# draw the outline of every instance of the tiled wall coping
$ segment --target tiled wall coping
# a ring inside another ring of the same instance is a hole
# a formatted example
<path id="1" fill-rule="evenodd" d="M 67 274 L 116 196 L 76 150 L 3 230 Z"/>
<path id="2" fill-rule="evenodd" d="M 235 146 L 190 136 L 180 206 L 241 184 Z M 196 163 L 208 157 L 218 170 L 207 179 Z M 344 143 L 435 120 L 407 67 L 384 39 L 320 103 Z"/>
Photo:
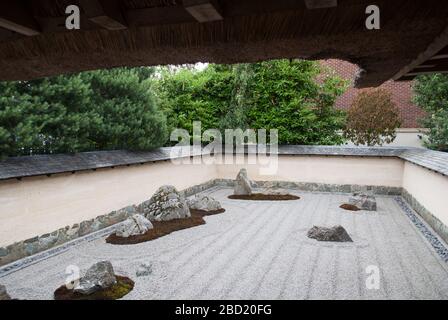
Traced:
<path id="1" fill-rule="evenodd" d="M 88 152 L 73 154 L 41 155 L 9 158 L 0 162 L 0 180 L 19 179 L 27 177 L 40 176 L 81 171 L 118 167 L 165 161 L 183 157 L 178 155 L 173 156 L 172 152 L 176 148 L 162 148 L 147 152 L 111 151 Z M 318 146 L 279 146 L 278 155 L 299 156 L 325 156 L 382 157 L 397 157 L 448 177 L 448 153 L 438 152 L 420 148 L 378 147 Z M 205 154 L 200 151 L 190 153 L 191 156 Z M 245 153 L 254 153 L 246 149 Z"/>

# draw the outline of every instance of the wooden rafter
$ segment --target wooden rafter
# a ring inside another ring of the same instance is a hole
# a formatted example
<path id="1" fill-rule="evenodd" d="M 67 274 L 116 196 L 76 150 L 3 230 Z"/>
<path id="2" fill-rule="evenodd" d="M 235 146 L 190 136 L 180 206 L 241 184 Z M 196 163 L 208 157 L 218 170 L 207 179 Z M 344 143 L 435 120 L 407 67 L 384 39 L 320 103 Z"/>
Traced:
<path id="1" fill-rule="evenodd" d="M 309 9 L 317 9 L 328 8 L 337 7 L 338 3 L 338 1 L 336 0 L 304 0 L 305 2 L 306 7 Z"/>
<path id="2" fill-rule="evenodd" d="M 184 0 L 184 7 L 198 22 L 202 23 L 214 21 L 222 20 L 223 18 L 220 7 L 216 0 Z"/>
<path id="3" fill-rule="evenodd" d="M 420 65 L 427 63 L 428 61 L 432 61 L 429 64 L 438 59 L 443 59 L 448 57 L 440 55 L 436 55 L 441 51 L 448 46 L 448 26 L 440 36 L 439 36 L 430 44 L 426 50 L 422 53 L 413 61 L 408 65 L 401 69 L 393 78 L 393 80 L 398 80 L 403 77 L 408 76 L 414 76 L 420 74 L 424 74 L 436 72 L 436 70 L 432 71 L 419 71 L 413 72 L 413 70 Z"/>
<path id="4" fill-rule="evenodd" d="M 120 9 L 120 2 L 116 0 L 79 0 L 81 6 L 90 21 L 106 29 L 111 30 L 121 30 L 127 28 L 125 20 L 122 13 Z"/>
<path id="5" fill-rule="evenodd" d="M 0 3 L 0 27 L 23 35 L 30 36 L 38 35 L 40 32 L 39 27 L 34 19 L 23 1 L 15 0 L 2 0 Z"/>

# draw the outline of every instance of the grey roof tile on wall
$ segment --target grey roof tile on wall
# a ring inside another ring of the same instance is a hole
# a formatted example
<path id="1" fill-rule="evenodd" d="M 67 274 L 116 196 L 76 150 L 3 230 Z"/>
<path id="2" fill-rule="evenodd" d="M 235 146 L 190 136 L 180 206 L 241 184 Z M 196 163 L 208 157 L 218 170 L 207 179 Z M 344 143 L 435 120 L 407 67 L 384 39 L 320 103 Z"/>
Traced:
<path id="1" fill-rule="evenodd" d="M 114 167 L 164 161 L 181 157 L 175 152 L 186 152 L 186 148 L 161 148 L 153 151 L 145 152 L 115 151 L 103 151 L 72 154 L 40 155 L 9 158 L 0 162 L 0 180 L 38 176 Z M 304 156 L 308 155 L 331 156 L 380 157 L 397 157 L 447 176 L 448 176 L 448 153 L 437 152 L 425 149 L 392 147 L 358 147 L 336 146 L 279 146 L 278 155 L 291 155 Z M 195 155 L 203 153 L 196 150 Z"/>

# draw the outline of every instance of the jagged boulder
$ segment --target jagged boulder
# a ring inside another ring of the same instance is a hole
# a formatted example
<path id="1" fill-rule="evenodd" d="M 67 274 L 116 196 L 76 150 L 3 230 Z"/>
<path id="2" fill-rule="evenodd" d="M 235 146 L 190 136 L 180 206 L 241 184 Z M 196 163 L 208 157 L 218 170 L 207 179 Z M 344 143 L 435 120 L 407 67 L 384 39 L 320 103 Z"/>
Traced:
<path id="1" fill-rule="evenodd" d="M 222 207 L 219 201 L 218 201 L 212 197 L 204 195 L 196 195 L 194 198 L 187 201 L 188 205 L 189 208 L 194 210 L 209 211 L 207 212 L 222 210 Z"/>
<path id="2" fill-rule="evenodd" d="M 162 186 L 152 197 L 149 201 L 143 203 L 140 207 L 140 209 L 145 217 L 151 221 L 168 221 L 178 219 L 182 219 L 187 218 L 191 216 L 187 203 L 184 197 L 172 186 Z"/>
<path id="3" fill-rule="evenodd" d="M 336 226 L 332 228 L 328 228 L 315 226 L 309 230 L 307 236 L 312 239 L 319 241 L 334 242 L 353 242 L 353 241 L 345 229 L 341 226 Z"/>
<path id="4" fill-rule="evenodd" d="M 102 261 L 95 264 L 89 268 L 85 275 L 79 280 L 79 284 L 74 288 L 74 292 L 79 293 L 85 295 L 89 295 L 101 290 L 109 289 L 117 283 L 117 281 L 112 264 L 108 261 Z"/>
<path id="5" fill-rule="evenodd" d="M 362 210 L 369 211 L 377 211 L 377 204 L 376 199 L 374 196 L 365 194 L 363 193 L 355 193 L 349 200 L 349 204 L 354 205 L 360 209 Z"/>
<path id="6" fill-rule="evenodd" d="M 2 285 L 0 285 L 0 301 L 11 300 L 11 298 L 7 292 L 6 287 Z"/>
<path id="7" fill-rule="evenodd" d="M 234 189 L 234 195 L 251 195 L 252 193 L 252 186 L 251 182 L 248 177 L 246 169 L 241 169 L 236 179 Z"/>
<path id="8" fill-rule="evenodd" d="M 135 214 L 122 223 L 118 229 L 117 228 L 116 235 L 119 237 L 126 238 L 130 237 L 144 234 L 154 228 L 151 222 L 141 214 Z"/>

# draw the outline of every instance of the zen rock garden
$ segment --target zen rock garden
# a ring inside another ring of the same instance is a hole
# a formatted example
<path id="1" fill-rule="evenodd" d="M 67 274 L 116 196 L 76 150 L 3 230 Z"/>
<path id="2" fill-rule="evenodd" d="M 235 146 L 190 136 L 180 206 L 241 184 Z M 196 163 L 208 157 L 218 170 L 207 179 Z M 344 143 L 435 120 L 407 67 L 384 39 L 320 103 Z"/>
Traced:
<path id="1" fill-rule="evenodd" d="M 301 198 L 296 196 L 284 192 L 273 190 L 265 190 L 261 193 L 255 193 L 253 188 L 256 188 L 257 184 L 249 179 L 246 169 L 241 169 L 236 178 L 234 186 L 234 194 L 228 197 L 229 199 L 236 200 L 241 200 L 264 201 L 279 201 L 298 200 Z"/>
<path id="2" fill-rule="evenodd" d="M 132 290 L 134 286 L 134 282 L 130 279 L 126 277 L 117 276 L 112 265 L 109 261 L 102 261 L 95 264 L 87 270 L 84 276 L 77 280 L 73 289 L 69 288 L 66 284 L 57 289 L 54 294 L 55 300 L 114 300 L 122 298 Z"/>
<path id="3" fill-rule="evenodd" d="M 126 220 L 118 225 L 115 232 L 106 239 L 107 243 L 114 245 L 130 245 L 154 240 L 167 235 L 173 232 L 206 224 L 204 217 L 225 212 L 220 202 L 209 195 L 198 194 L 188 199 L 173 186 L 161 186 L 150 199 L 137 206 L 133 206 L 134 212 Z M 54 299 L 59 300 L 113 300 L 122 298 L 135 288 L 133 280 L 116 274 L 110 261 L 101 261 L 91 266 L 72 288 L 61 286 L 54 293 Z M 237 200 L 268 201 L 298 200 L 301 198 L 279 189 L 267 188 L 257 188 L 257 184 L 250 180 L 246 169 L 242 169 L 235 180 L 233 194 L 228 199 Z M 308 238 L 321 242 L 335 242 L 348 243 L 353 242 L 352 238 L 343 226 L 338 225 L 333 227 L 314 226 L 306 234 Z M 348 203 L 340 207 L 344 209 L 354 211 L 377 211 L 377 206 L 375 196 L 360 193 L 356 193 L 348 198 Z M 152 263 L 142 263 L 135 273 L 136 278 L 147 277 L 153 274 Z M 7 292 L 5 287 L 0 285 L 0 300 L 6 300 L 11 299 Z M 257 189 L 262 191 L 257 193 Z"/>
<path id="4" fill-rule="evenodd" d="M 342 209 L 350 211 L 377 211 L 377 204 L 376 199 L 373 195 L 369 195 L 364 193 L 355 193 L 349 198 L 349 202 L 340 206 Z"/>
<path id="5" fill-rule="evenodd" d="M 331 228 L 315 226 L 307 232 L 307 236 L 312 239 L 319 241 L 334 242 L 353 242 L 347 231 L 341 226 L 335 226 Z M 354 193 L 349 199 L 349 203 L 341 205 L 340 208 L 350 211 L 377 211 L 377 207 L 376 198 L 372 195 L 368 195 L 364 193 Z"/>
<path id="6" fill-rule="evenodd" d="M 106 241 L 111 244 L 123 245 L 134 244 L 154 240 L 161 237 L 180 230 L 205 224 L 204 216 L 219 214 L 225 211 L 222 207 L 219 201 L 209 196 L 203 195 L 198 195 L 187 201 L 183 195 L 172 186 L 161 186 L 150 199 L 137 207 L 138 214 L 132 216 L 119 226 L 116 232 L 108 237 Z"/>
<path id="7" fill-rule="evenodd" d="M 374 196 L 365 194 L 363 193 L 355 193 L 349 200 L 349 204 L 353 205 L 357 207 L 362 210 L 369 211 L 377 211 L 377 206 L 376 199 Z"/>

